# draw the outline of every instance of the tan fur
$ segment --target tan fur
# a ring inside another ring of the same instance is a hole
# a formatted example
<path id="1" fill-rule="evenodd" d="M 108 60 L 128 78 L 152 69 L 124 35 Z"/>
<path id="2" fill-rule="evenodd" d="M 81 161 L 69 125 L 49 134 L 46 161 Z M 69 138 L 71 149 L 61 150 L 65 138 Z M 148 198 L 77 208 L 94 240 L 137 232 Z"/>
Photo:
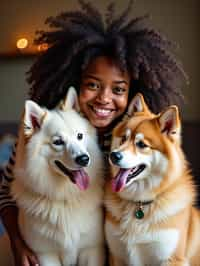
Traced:
<path id="1" fill-rule="evenodd" d="M 193 179 L 190 173 L 180 145 L 180 120 L 178 114 L 173 121 L 175 128 L 171 127 L 161 132 L 162 122 L 162 114 L 155 116 L 148 113 L 147 116 L 136 114 L 141 118 L 133 117 L 127 121 L 123 121 L 114 131 L 113 137 L 122 137 L 126 128 L 131 129 L 131 138 L 116 149 L 121 152 L 127 151 L 137 158 L 138 153 L 142 155 L 157 150 L 168 160 L 167 168 L 159 184 L 152 188 L 148 188 L 144 185 L 144 190 L 139 193 L 130 191 L 135 181 L 119 192 L 113 192 L 111 188 L 110 182 L 107 183 L 105 196 L 106 216 L 106 236 L 110 252 L 110 257 L 111 265 L 118 266 L 126 265 L 143 266 L 155 266 L 159 265 L 166 266 L 196 266 L 200 265 L 200 213 L 194 206 L 196 194 Z M 154 200 L 151 204 L 143 206 L 144 214 L 144 218 L 140 220 L 135 218 L 134 214 L 136 207 L 136 202 L 141 199 L 143 201 Z M 134 139 L 137 134 L 143 134 L 145 143 L 151 148 L 140 152 L 134 144 Z M 170 107 L 169 113 L 174 110 L 174 113 L 178 113 L 176 107 Z M 168 251 L 165 247 L 169 244 L 172 250 Z M 166 242 L 162 234 L 170 238 Z M 157 254 L 156 248 L 162 250 Z M 164 254 L 164 257 L 159 258 L 160 254 Z M 121 256 L 120 249 L 124 250 Z M 155 242 L 159 244 L 154 247 Z"/>

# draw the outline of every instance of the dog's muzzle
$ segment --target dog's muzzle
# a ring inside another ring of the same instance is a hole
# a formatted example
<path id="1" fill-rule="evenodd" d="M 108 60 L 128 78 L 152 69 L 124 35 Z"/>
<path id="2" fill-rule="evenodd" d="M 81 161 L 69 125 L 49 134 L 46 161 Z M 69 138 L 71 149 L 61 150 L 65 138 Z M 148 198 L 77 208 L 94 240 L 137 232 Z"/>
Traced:
<path id="1" fill-rule="evenodd" d="M 111 152 L 110 155 L 110 159 L 112 163 L 117 165 L 121 160 L 123 157 L 123 155 L 119 152 Z"/>
<path id="2" fill-rule="evenodd" d="M 87 154 L 83 154 L 83 155 L 78 156 L 75 158 L 75 162 L 79 165 L 83 167 L 86 167 L 89 163 L 89 156 Z"/>
<path id="3" fill-rule="evenodd" d="M 88 188 L 89 184 L 89 177 L 87 173 L 87 171 L 86 173 L 83 167 L 82 167 L 78 169 L 72 170 L 73 169 L 68 169 L 61 161 L 57 160 L 54 161 L 54 162 L 57 168 L 65 175 L 69 177 L 72 182 L 72 183 L 76 184 L 79 188 L 79 189 L 84 190 Z M 89 160 L 86 160 L 86 156 L 84 161 L 83 159 L 84 159 L 83 157 L 81 163 L 86 163 L 86 161 L 89 162 Z M 88 155 L 87 157 L 89 158 Z M 79 157 L 81 157 L 80 155 Z M 80 161 L 80 158 L 79 159 Z"/>

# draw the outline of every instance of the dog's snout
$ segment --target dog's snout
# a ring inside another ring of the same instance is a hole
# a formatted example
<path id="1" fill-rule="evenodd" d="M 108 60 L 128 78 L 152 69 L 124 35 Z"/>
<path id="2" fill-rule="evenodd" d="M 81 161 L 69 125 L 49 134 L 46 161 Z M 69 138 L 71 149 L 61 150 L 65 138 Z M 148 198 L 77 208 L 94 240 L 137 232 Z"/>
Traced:
<path id="1" fill-rule="evenodd" d="M 112 162 L 112 163 L 116 164 L 119 163 L 119 162 L 122 158 L 123 157 L 121 153 L 119 152 L 111 152 L 110 154 L 110 158 Z"/>
<path id="2" fill-rule="evenodd" d="M 89 156 L 86 154 L 82 154 L 84 155 L 81 155 L 77 157 L 76 158 L 75 160 L 77 164 L 81 165 L 79 166 L 83 166 L 83 167 L 88 165 L 89 161 Z"/>

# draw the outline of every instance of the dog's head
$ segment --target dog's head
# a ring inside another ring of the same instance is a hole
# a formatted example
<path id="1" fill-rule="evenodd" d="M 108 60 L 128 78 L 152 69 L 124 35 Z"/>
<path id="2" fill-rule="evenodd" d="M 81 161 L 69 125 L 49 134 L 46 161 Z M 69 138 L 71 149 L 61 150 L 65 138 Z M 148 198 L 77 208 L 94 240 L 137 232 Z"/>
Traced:
<path id="1" fill-rule="evenodd" d="M 89 152 L 88 153 L 89 138 L 95 138 L 95 130 L 90 125 L 88 121 L 82 117 L 74 110 L 74 106 L 78 107 L 78 102 L 75 90 L 71 87 L 68 91 L 66 98 L 53 110 L 48 110 L 39 106 L 39 105 L 32 101 L 28 100 L 25 105 L 24 122 L 23 132 L 24 138 L 24 152 L 26 155 L 24 158 L 26 171 L 34 178 L 39 178 L 41 175 L 44 180 L 48 176 L 57 179 L 57 183 L 59 178 L 63 179 L 63 177 L 68 179 L 82 190 L 88 189 L 89 181 L 89 177 L 87 173 L 87 168 L 89 165 L 91 160 Z"/>
<path id="2" fill-rule="evenodd" d="M 140 192 L 144 192 L 145 189 L 154 189 L 164 182 L 165 177 L 170 171 L 170 178 L 177 176 L 180 168 L 181 162 L 183 158 L 180 147 L 180 121 L 177 106 L 172 106 L 163 112 L 157 115 L 151 113 L 148 109 L 141 95 L 136 95 L 132 102 L 136 102 L 139 107 L 130 119 L 123 122 L 114 130 L 113 137 L 113 143 L 110 155 L 110 159 L 112 166 L 112 173 L 113 177 L 112 182 L 112 189 L 116 192 L 130 191 L 134 193 L 140 188 Z"/>

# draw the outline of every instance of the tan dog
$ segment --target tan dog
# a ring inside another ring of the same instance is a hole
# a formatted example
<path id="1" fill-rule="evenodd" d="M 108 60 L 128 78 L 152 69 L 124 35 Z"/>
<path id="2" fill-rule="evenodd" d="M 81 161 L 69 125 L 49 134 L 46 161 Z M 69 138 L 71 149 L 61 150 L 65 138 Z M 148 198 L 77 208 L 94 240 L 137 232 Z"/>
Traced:
<path id="1" fill-rule="evenodd" d="M 180 120 L 178 110 L 176 106 L 171 106 L 159 115 L 155 115 L 150 112 L 143 100 L 142 95 L 138 94 L 133 100 L 130 107 L 129 116 L 132 111 L 133 117 L 122 122 L 115 128 L 113 135 L 112 150 L 110 155 L 110 159 L 112 163 L 112 182 L 107 184 L 106 189 L 105 201 L 106 209 L 106 221 L 105 230 L 110 253 L 110 265 L 119 266 L 126 265 L 133 266 L 196 266 L 200 265 L 200 214 L 198 210 L 193 207 L 195 196 L 195 189 L 192 177 L 189 170 L 181 147 L 180 126 Z"/>

